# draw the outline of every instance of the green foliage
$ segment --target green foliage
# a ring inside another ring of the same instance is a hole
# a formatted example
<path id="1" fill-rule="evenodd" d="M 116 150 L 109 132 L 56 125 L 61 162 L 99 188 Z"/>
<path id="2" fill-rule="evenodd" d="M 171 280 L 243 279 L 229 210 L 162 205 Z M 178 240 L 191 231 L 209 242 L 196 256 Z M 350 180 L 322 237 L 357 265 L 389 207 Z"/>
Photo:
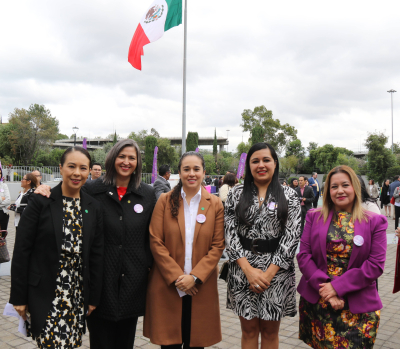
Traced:
<path id="1" fill-rule="evenodd" d="M 69 138 L 68 135 L 64 134 L 58 133 L 56 140 L 68 139 Z"/>
<path id="2" fill-rule="evenodd" d="M 318 148 L 318 144 L 315 142 L 310 142 L 308 147 L 307 148 L 308 153 L 309 153 L 313 150 L 316 150 Z"/>
<path id="3" fill-rule="evenodd" d="M 146 148 L 145 149 L 145 155 L 146 173 L 151 173 L 152 171 L 153 164 L 154 150 L 157 145 L 157 138 L 153 136 L 147 136 L 145 139 Z"/>
<path id="4" fill-rule="evenodd" d="M 352 156 L 354 153 L 353 151 L 346 149 L 348 148 L 340 147 L 336 147 L 336 149 L 340 152 L 338 153 L 346 155 L 348 156 Z"/>
<path id="5" fill-rule="evenodd" d="M 139 131 L 138 133 L 132 132 L 129 134 L 128 138 L 133 139 L 138 144 L 139 148 L 143 151 L 145 151 L 145 140 L 147 136 L 151 135 L 156 138 L 160 138 L 160 136 L 158 132 L 153 128 L 152 127 L 150 133 L 146 130 L 144 129 Z"/>
<path id="6" fill-rule="evenodd" d="M 39 149 L 48 146 L 48 143 L 54 142 L 58 135 L 59 131 L 58 127 L 59 123 L 57 119 L 51 116 L 50 110 L 46 109 L 44 105 L 32 104 L 28 110 L 16 108 L 13 113 L 10 113 L 9 120 L 9 124 L 12 125 L 8 139 L 11 149 L 11 155 L 14 159 L 16 163 L 20 163 L 26 165 L 31 164 Z"/>
<path id="7" fill-rule="evenodd" d="M 115 145 L 118 141 L 117 135 L 115 130 L 115 132 L 113 137 L 113 141 L 112 144 Z"/>
<path id="8" fill-rule="evenodd" d="M 325 144 L 324 146 L 320 147 L 315 150 L 311 150 L 310 154 L 310 158 L 311 156 L 315 157 L 315 165 L 323 172 L 324 172 L 328 173 L 331 169 L 335 167 L 337 163 L 337 159 L 339 155 L 339 150 L 332 145 L 330 144 Z"/>
<path id="9" fill-rule="evenodd" d="M 175 173 L 177 173 L 177 166 L 179 161 L 179 157 L 174 147 L 171 146 L 170 141 L 169 139 L 165 138 L 160 138 L 157 140 L 158 152 L 157 159 L 158 167 L 159 167 L 165 164 L 168 164 Z"/>
<path id="10" fill-rule="evenodd" d="M 215 130 L 214 134 L 213 147 L 213 154 L 216 158 L 218 151 L 218 146 L 217 142 L 216 129 Z"/>
<path id="11" fill-rule="evenodd" d="M 242 142 L 238 144 L 237 149 L 237 151 L 236 156 L 239 160 L 242 153 L 248 153 L 249 149 L 251 148 L 251 144 L 250 143 L 246 143 Z"/>
<path id="12" fill-rule="evenodd" d="M 186 151 L 195 151 L 198 146 L 198 133 L 196 132 L 188 132 L 187 136 L 186 147 Z"/>
<path id="13" fill-rule="evenodd" d="M 392 180 L 392 178 L 396 175 L 400 175 L 400 165 L 396 165 L 388 168 L 386 174 L 386 178 L 384 179 L 388 178 Z"/>
<path id="14" fill-rule="evenodd" d="M 65 150 L 66 149 L 53 148 L 55 149 L 40 149 L 37 154 L 36 158 L 34 159 L 33 164 L 36 166 L 59 166 L 61 157 Z"/>
<path id="15" fill-rule="evenodd" d="M 264 140 L 272 145 L 278 154 L 282 154 L 289 142 L 297 138 L 297 130 L 292 126 L 288 124 L 281 124 L 279 119 L 274 119 L 273 116 L 272 111 L 266 109 L 266 107 L 262 105 L 263 106 L 255 107 L 253 111 L 249 109 L 244 110 L 242 114 L 242 124 L 240 125 L 243 129 L 243 131 L 250 131 L 257 126 L 264 128 Z"/>
<path id="16" fill-rule="evenodd" d="M 297 139 L 295 139 L 289 143 L 287 147 L 285 156 L 287 157 L 293 155 L 298 158 L 301 159 L 305 157 L 305 150 L 303 146 L 302 145 L 301 140 Z"/>
<path id="17" fill-rule="evenodd" d="M 388 169 L 393 166 L 396 160 L 395 154 L 392 154 L 391 150 L 385 147 L 388 140 L 387 136 L 380 132 L 376 132 L 374 133 L 369 133 L 365 143 L 365 145 L 368 149 L 367 160 L 367 172 L 368 178 L 372 179 L 378 183 L 382 183 L 386 178 Z"/>
<path id="18" fill-rule="evenodd" d="M 264 142 L 264 128 L 259 125 L 256 125 L 251 131 L 251 136 L 250 141 L 252 145 L 256 144 L 257 143 Z"/>
<path id="19" fill-rule="evenodd" d="M 291 156 L 281 158 L 279 159 L 279 163 L 280 173 L 284 174 L 285 178 L 289 176 L 293 173 L 294 173 L 297 166 L 299 160 L 296 156 L 292 155 L 289 155 Z"/>
<path id="20" fill-rule="evenodd" d="M 205 160 L 206 174 L 216 174 L 216 165 L 214 156 L 211 154 L 203 154 L 204 160 Z"/>
<path id="21" fill-rule="evenodd" d="M 11 144 L 9 140 L 10 135 L 11 137 L 12 131 L 16 127 L 12 124 L 2 124 L 0 128 L 0 157 L 3 158 L 7 157 L 11 158 L 11 162 L 13 162 L 12 156 L 11 155 L 12 151 Z"/>
<path id="22" fill-rule="evenodd" d="M 340 153 L 338 156 L 337 161 L 337 165 L 346 165 L 352 168 L 356 173 L 356 174 L 360 174 L 360 172 L 359 163 L 355 157 L 347 155 Z"/>

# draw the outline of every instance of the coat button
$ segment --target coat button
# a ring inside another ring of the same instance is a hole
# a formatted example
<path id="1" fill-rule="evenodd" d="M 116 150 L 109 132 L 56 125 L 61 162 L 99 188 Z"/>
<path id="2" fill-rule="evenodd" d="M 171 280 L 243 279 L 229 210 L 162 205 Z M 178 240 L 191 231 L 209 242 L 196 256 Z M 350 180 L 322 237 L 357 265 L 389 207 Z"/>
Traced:
<path id="1" fill-rule="evenodd" d="M 124 274 L 120 275 L 123 277 L 124 277 Z"/>
<path id="2" fill-rule="evenodd" d="M 122 221 L 122 216 L 120 216 L 120 220 Z"/>
<path id="3" fill-rule="evenodd" d="M 122 245 L 119 245 L 119 248 L 122 249 Z"/>

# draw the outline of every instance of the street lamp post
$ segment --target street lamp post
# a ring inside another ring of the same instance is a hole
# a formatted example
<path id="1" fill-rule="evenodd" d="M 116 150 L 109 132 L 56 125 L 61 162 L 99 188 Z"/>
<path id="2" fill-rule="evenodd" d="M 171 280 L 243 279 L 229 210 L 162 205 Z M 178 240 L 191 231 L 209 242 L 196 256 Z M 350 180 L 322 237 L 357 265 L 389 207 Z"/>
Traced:
<path id="1" fill-rule="evenodd" d="M 391 114 L 392 120 L 391 118 L 392 124 L 392 153 L 394 152 L 393 145 L 393 93 L 398 92 L 393 89 L 392 89 L 388 91 L 387 92 L 391 94 Z"/>
<path id="2" fill-rule="evenodd" d="M 79 128 L 75 126 L 71 129 L 73 129 L 74 135 L 74 146 L 76 146 L 76 134 L 78 129 L 79 131 Z"/>
<path id="3" fill-rule="evenodd" d="M 228 132 L 231 130 L 226 130 L 227 132 L 227 143 L 228 141 L 227 148 L 227 153 L 229 148 L 228 136 Z"/>

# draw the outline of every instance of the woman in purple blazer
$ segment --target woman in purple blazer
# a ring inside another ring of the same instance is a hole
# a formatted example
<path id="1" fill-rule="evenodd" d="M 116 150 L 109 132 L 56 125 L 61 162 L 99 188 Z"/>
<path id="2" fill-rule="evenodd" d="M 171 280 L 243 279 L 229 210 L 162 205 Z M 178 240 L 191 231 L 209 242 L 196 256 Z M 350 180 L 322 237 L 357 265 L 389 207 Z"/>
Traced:
<path id="1" fill-rule="evenodd" d="M 337 166 L 327 176 L 322 208 L 310 210 L 307 215 L 303 234 L 301 239 L 300 252 L 297 256 L 299 267 L 303 275 L 298 286 L 300 296 L 300 329 L 299 338 L 313 348 L 373 348 L 379 325 L 382 303 L 377 291 L 376 280 L 383 272 L 386 256 L 386 238 L 387 220 L 385 216 L 366 211 L 362 208 L 360 183 L 352 169 L 347 166 Z"/>

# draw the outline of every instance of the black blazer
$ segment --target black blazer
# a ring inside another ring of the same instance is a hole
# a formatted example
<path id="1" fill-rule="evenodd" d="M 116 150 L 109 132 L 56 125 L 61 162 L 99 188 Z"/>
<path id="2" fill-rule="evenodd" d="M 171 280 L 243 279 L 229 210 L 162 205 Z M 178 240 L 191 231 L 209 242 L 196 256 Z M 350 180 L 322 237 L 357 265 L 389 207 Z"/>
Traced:
<path id="1" fill-rule="evenodd" d="M 35 194 L 31 195 L 29 203 L 21 217 L 18 227 L 11 268 L 11 293 L 9 302 L 14 305 L 28 305 L 31 316 L 31 331 L 36 336 L 40 335 L 55 297 L 56 281 L 59 264 L 63 234 L 63 204 L 61 183 L 51 190 L 50 198 Z M 97 306 L 101 296 L 103 268 L 103 246 L 102 212 L 100 203 L 81 190 L 81 205 L 83 221 L 83 266 L 84 294 L 84 314 L 86 314 L 89 305 Z"/>
<path id="2" fill-rule="evenodd" d="M 304 201 L 304 205 L 307 211 L 312 208 L 312 204 L 315 198 L 314 192 L 312 188 L 308 186 L 305 186 L 304 192 L 302 196 L 300 186 L 299 186 L 295 188 L 295 190 L 299 198 L 302 197 L 307 199 Z"/>

